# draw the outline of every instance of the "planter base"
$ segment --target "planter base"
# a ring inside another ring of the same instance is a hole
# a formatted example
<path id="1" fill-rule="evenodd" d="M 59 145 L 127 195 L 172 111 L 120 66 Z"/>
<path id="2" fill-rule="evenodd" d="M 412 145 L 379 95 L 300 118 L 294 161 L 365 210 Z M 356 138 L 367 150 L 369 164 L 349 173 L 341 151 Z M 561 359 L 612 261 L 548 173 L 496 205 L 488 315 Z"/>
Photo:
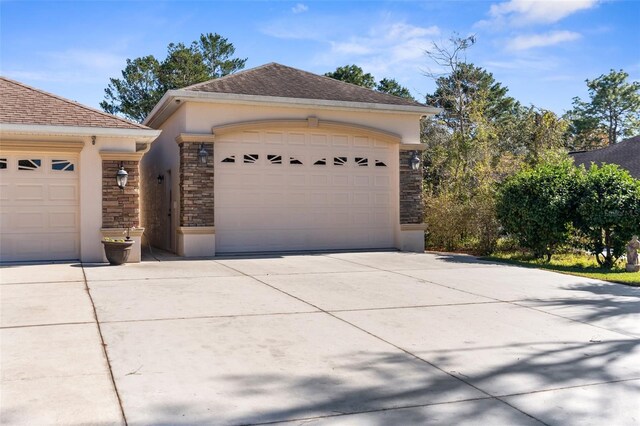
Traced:
<path id="1" fill-rule="evenodd" d="M 128 241 L 121 242 L 119 241 L 102 241 L 104 248 L 105 254 L 108 261 L 111 265 L 120 265 L 124 264 L 127 260 L 129 256 L 131 248 L 134 243 L 133 239 Z"/>

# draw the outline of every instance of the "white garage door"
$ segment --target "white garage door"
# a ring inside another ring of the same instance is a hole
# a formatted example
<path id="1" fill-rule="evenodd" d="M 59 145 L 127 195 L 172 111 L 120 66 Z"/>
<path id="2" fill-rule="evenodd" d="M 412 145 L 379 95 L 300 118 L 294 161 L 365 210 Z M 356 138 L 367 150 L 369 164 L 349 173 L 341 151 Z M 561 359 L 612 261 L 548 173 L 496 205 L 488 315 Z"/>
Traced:
<path id="1" fill-rule="evenodd" d="M 28 154 L 0 155 L 0 261 L 50 260 L 79 259 L 79 220 L 78 171 L 77 158 L 66 154 L 52 155 Z"/>
<path id="2" fill-rule="evenodd" d="M 216 252 L 224 252 L 375 248 L 394 247 L 394 227 L 397 222 L 396 155 L 390 144 L 370 137 L 307 130 L 301 131 L 274 131 L 238 132 L 217 138 L 215 145 L 215 208 Z"/>

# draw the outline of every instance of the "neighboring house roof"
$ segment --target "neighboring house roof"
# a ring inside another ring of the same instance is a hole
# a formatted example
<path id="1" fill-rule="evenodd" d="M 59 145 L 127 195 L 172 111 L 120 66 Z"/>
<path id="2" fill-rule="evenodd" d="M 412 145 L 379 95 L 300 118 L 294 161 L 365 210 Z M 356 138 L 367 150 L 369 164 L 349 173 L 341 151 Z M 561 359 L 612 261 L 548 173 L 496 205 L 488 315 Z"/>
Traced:
<path id="1" fill-rule="evenodd" d="M 418 102 L 408 99 L 379 92 L 356 85 L 275 63 L 270 63 L 261 66 L 190 86 L 183 89 L 189 91 L 208 92 L 278 97 L 371 103 L 395 105 L 420 106 L 426 106 Z"/>
<path id="2" fill-rule="evenodd" d="M 584 165 L 588 168 L 592 162 L 599 165 L 605 163 L 616 164 L 630 172 L 630 174 L 636 178 L 640 179 L 640 136 L 636 136 L 610 146 L 592 151 L 573 152 L 569 154 L 574 158 L 576 165 Z"/>
<path id="3" fill-rule="evenodd" d="M 23 84 L 5 77 L 0 77 L 0 123 L 22 125 L 54 126 L 89 127 L 115 129 L 150 130 L 150 128 L 83 105 L 75 102 Z"/>

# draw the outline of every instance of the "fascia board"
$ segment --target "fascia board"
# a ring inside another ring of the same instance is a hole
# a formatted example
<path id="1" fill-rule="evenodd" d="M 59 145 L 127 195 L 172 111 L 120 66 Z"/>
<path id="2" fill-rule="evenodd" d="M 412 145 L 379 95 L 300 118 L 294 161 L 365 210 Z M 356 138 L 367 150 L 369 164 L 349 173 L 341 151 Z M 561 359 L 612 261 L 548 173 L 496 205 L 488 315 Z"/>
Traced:
<path id="1" fill-rule="evenodd" d="M 307 107 L 338 110 L 355 110 L 371 112 L 378 112 L 408 114 L 418 114 L 422 116 L 439 114 L 443 109 L 428 106 L 422 107 L 417 106 L 356 102 L 308 99 L 250 95 L 203 92 L 180 90 L 172 90 L 167 92 L 145 120 L 144 125 L 151 126 L 155 120 L 165 121 L 163 115 L 167 113 L 171 114 L 179 105 L 183 101 L 207 103 L 220 103 L 254 105 L 266 105 L 292 107 Z"/>
<path id="2" fill-rule="evenodd" d="M 89 136 L 116 137 L 134 139 L 141 142 L 150 142 L 156 139 L 160 134 L 162 130 L 148 129 L 130 129 L 112 128 L 90 127 L 61 126 L 0 123 L 0 134 L 5 135 L 17 135 L 15 134 L 28 135 L 59 136 L 77 136 L 84 137 Z"/>

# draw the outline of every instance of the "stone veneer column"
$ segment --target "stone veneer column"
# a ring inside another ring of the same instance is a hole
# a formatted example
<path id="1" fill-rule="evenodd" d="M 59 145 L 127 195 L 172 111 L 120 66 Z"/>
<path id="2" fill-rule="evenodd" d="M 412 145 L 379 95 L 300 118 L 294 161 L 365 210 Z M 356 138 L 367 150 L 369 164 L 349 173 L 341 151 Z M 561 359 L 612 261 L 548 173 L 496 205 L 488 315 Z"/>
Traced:
<path id="1" fill-rule="evenodd" d="M 180 167 L 179 171 L 180 187 L 180 204 L 177 252 L 182 256 L 215 256 L 214 189 L 215 167 L 213 143 L 200 139 L 194 135 L 180 135 L 177 139 L 180 151 Z M 207 164 L 201 164 L 198 157 L 202 145 L 208 153 Z"/>
<path id="2" fill-rule="evenodd" d="M 102 237 L 115 238 L 125 238 L 128 229 L 130 236 L 135 242 L 131 250 L 128 262 L 141 262 L 141 240 L 144 229 L 140 227 L 140 184 L 139 161 L 140 155 L 129 153 L 115 153 L 107 152 L 102 154 L 102 226 L 101 231 Z M 128 172 L 128 179 L 126 187 L 122 190 L 117 186 L 116 175 L 121 166 Z"/>
<path id="3" fill-rule="evenodd" d="M 140 223 L 139 189 L 140 185 L 139 162 L 134 161 L 102 160 L 102 198 L 103 202 L 102 217 L 102 228 L 128 228 L 139 227 Z M 116 173 L 120 169 L 121 163 L 128 174 L 128 183 L 123 191 L 116 185 Z"/>
<path id="4" fill-rule="evenodd" d="M 400 204 L 399 208 L 400 212 L 400 234 L 399 249 L 407 251 L 424 252 L 424 208 L 423 185 L 422 166 L 417 170 L 412 170 L 409 163 L 414 151 L 422 151 L 424 147 L 418 144 L 401 144 L 399 154 L 399 164 Z"/>

